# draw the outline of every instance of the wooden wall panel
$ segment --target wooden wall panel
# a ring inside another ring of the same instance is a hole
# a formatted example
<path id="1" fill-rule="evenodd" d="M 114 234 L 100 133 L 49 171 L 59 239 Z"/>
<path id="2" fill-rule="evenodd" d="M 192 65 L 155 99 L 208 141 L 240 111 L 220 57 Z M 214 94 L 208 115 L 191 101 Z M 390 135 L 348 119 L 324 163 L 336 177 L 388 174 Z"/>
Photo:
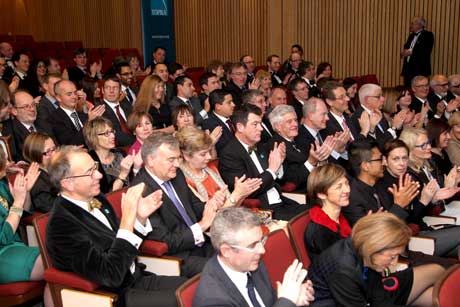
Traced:
<path id="1" fill-rule="evenodd" d="M 460 23 L 458 19 L 460 8 L 460 0 L 413 0 L 409 1 L 391 0 L 382 1 L 376 0 L 264 0 L 190 0 L 188 1 L 175 1 L 175 19 L 177 60 L 192 66 L 204 66 L 210 59 L 218 58 L 224 61 L 235 61 L 244 53 L 252 54 L 258 65 L 263 65 L 268 54 L 276 53 L 285 58 L 289 55 L 290 44 L 299 43 L 304 47 L 306 59 L 311 60 L 317 64 L 322 61 L 329 61 L 333 66 L 334 76 L 341 77 L 376 73 L 383 86 L 394 86 L 400 84 L 400 72 L 402 64 L 399 53 L 408 35 L 409 23 L 414 16 L 421 15 L 427 19 L 427 28 L 435 33 L 435 44 L 432 55 L 432 64 L 433 72 L 447 74 L 460 73 Z"/>

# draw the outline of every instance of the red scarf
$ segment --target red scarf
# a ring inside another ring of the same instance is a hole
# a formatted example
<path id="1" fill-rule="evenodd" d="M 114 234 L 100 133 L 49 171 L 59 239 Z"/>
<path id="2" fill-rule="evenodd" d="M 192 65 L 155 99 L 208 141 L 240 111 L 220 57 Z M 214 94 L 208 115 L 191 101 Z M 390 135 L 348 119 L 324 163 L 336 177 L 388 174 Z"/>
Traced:
<path id="1" fill-rule="evenodd" d="M 314 206 L 316 207 L 311 208 L 309 212 L 312 221 L 325 227 L 336 233 L 338 232 L 337 226 L 340 225 L 340 237 L 346 238 L 350 235 L 351 231 L 351 227 L 345 218 L 341 213 L 339 216 L 339 224 L 332 220 L 319 206 Z"/>

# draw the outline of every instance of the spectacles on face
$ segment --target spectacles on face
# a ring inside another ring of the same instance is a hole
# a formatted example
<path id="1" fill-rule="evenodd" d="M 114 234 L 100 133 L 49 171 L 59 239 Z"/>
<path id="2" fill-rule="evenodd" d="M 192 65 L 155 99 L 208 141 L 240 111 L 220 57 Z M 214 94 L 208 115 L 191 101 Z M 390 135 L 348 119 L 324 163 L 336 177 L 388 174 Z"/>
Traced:
<path id="1" fill-rule="evenodd" d="M 442 84 L 438 84 L 435 86 L 443 87 L 447 87 L 450 85 L 448 83 L 444 83 Z"/>
<path id="2" fill-rule="evenodd" d="M 428 88 L 429 86 L 427 82 L 426 84 L 421 84 L 413 86 L 416 88 Z"/>
<path id="3" fill-rule="evenodd" d="M 260 241 L 257 241 L 253 243 L 246 247 L 241 246 L 237 245 L 229 245 L 233 248 L 246 251 L 250 253 L 257 253 L 259 245 L 262 247 L 264 247 L 267 241 L 268 237 L 269 236 L 264 235 L 261 239 Z"/>
<path id="4" fill-rule="evenodd" d="M 112 129 L 113 130 L 108 130 L 104 132 L 96 134 L 99 136 L 103 136 L 108 137 L 112 134 L 115 135 L 116 133 L 116 131 Z"/>
<path id="5" fill-rule="evenodd" d="M 16 109 L 21 109 L 32 110 L 36 108 L 36 104 L 34 103 L 30 103 L 32 104 L 28 104 L 21 106 L 15 106 Z"/>
<path id="6" fill-rule="evenodd" d="M 57 149 L 57 147 L 53 147 L 41 153 L 45 156 L 51 156 L 51 154 L 55 152 Z"/>
<path id="7" fill-rule="evenodd" d="M 427 149 L 429 145 L 430 146 L 431 145 L 430 141 L 427 141 L 427 142 L 417 145 L 413 146 L 416 148 L 421 148 L 423 150 Z"/>
<path id="8" fill-rule="evenodd" d="M 383 161 L 383 157 L 379 157 L 381 158 L 372 159 L 367 161 L 368 162 L 382 162 Z"/>
<path id="9" fill-rule="evenodd" d="M 460 88 L 460 84 L 456 85 L 452 85 L 449 87 L 454 88 Z"/>
<path id="10" fill-rule="evenodd" d="M 117 91 L 121 88 L 118 86 L 114 86 L 112 87 L 108 86 L 104 86 L 104 90 L 109 91 Z"/>
<path id="11" fill-rule="evenodd" d="M 62 179 L 68 179 L 84 177 L 93 177 L 94 173 L 98 170 L 99 164 L 99 162 L 94 162 L 94 166 L 89 170 L 88 169 L 87 174 L 71 176 L 69 176 Z"/>

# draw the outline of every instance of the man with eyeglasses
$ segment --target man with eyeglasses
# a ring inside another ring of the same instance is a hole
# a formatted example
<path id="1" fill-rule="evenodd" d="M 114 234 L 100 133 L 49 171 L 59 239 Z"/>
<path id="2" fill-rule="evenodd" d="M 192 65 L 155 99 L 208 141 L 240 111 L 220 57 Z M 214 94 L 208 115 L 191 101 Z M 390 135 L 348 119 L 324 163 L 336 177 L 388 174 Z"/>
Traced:
<path id="1" fill-rule="evenodd" d="M 132 107 L 136 101 L 136 97 L 138 90 L 133 87 L 133 81 L 134 75 L 132 70 L 128 62 L 122 62 L 116 65 L 117 71 L 116 76 L 118 77 L 121 83 L 121 94 L 124 96 L 121 102 L 129 103 Z"/>
<path id="2" fill-rule="evenodd" d="M 295 110 L 297 117 L 299 121 L 303 118 L 302 109 L 309 97 L 309 88 L 307 82 L 302 78 L 295 78 L 289 83 L 288 88 L 292 94 L 292 98 L 288 104 L 292 106 Z"/>
<path id="3" fill-rule="evenodd" d="M 33 132 L 42 132 L 47 134 L 53 138 L 52 130 L 47 122 L 40 122 L 36 121 L 37 115 L 36 103 L 31 95 L 27 91 L 19 90 L 12 95 L 12 104 L 11 113 L 14 117 L 11 121 L 12 135 L 14 139 L 15 149 L 15 156 L 13 157 L 15 161 L 19 161 L 23 159 L 22 153 L 23 143 L 28 135 Z"/>
<path id="4" fill-rule="evenodd" d="M 105 76 L 102 91 L 105 108 L 105 112 L 101 115 L 112 122 L 115 133 L 115 138 L 117 146 L 131 146 L 136 139 L 127 126 L 127 120 L 132 110 L 131 104 L 123 100 L 120 103 L 121 81 L 115 76 Z"/>
<path id="5" fill-rule="evenodd" d="M 269 307 L 308 306 L 314 299 L 314 293 L 311 281 L 304 282 L 307 272 L 302 268 L 302 264 L 296 260 L 288 267 L 282 281 L 279 281 L 277 291 L 272 288 L 267 270 L 261 259 L 265 251 L 264 247 L 267 237 L 263 235 L 260 219 L 254 212 L 242 207 L 230 207 L 219 211 L 211 227 L 211 241 L 218 254 L 209 260 L 204 269 L 193 300 L 193 306 L 197 307 L 216 306 L 247 306 L 258 307 L 262 306 Z"/>
<path id="6" fill-rule="evenodd" d="M 84 48 L 77 48 L 74 52 L 74 58 L 75 66 L 68 68 L 64 74 L 67 72 L 69 80 L 74 82 L 81 89 L 81 82 L 86 75 L 92 78 L 98 79 L 102 79 L 101 68 L 102 70 L 102 63 L 99 58 L 99 62 L 93 62 L 88 69 L 87 64 L 87 56 L 86 52 Z"/>
<path id="7" fill-rule="evenodd" d="M 448 120 L 453 112 L 457 111 L 460 104 L 460 99 L 452 99 L 452 94 L 449 95 L 449 85 L 448 78 L 444 75 L 435 75 L 430 79 L 430 84 L 432 91 L 428 94 L 427 98 L 431 109 L 436 111 L 435 118 L 439 118 L 444 120 Z"/>
<path id="8" fill-rule="evenodd" d="M 302 62 L 302 58 L 301 54 L 297 52 L 294 52 L 290 55 L 287 67 L 285 67 L 285 69 L 283 83 L 285 85 L 289 84 L 290 81 L 296 78 L 301 78 L 301 76 L 299 72 L 299 67 Z"/>
<path id="9" fill-rule="evenodd" d="M 255 71 L 256 65 L 254 59 L 249 55 L 242 55 L 244 56 L 240 57 L 240 63 L 242 63 L 246 69 L 247 71 L 247 75 L 246 86 L 249 87 L 249 84 L 254 80 L 255 76 Z"/>
<path id="10" fill-rule="evenodd" d="M 147 217 L 162 205 L 160 191 L 142 197 L 143 183 L 130 188 L 122 197 L 122 214 L 119 220 L 111 205 L 100 191 L 101 174 L 97 169 L 97 165 L 85 150 L 71 146 L 64 146 L 52 158 L 49 165 L 50 182 L 61 192 L 55 201 L 53 210 L 50 216 L 47 229 L 46 244 L 52 263 L 57 269 L 75 273 L 98 284 L 109 291 L 117 294 L 120 304 L 127 307 L 142 306 L 176 306 L 174 291 L 186 278 L 158 276 L 145 270 L 145 266 L 137 262 L 138 249 L 144 239 L 153 229 Z"/>
<path id="11" fill-rule="evenodd" d="M 225 89 L 231 93 L 233 97 L 233 100 L 236 106 L 241 105 L 242 103 L 242 94 L 249 89 L 246 85 L 247 77 L 247 70 L 244 65 L 238 62 L 233 64 L 230 69 L 230 80 L 226 86 Z"/>
<path id="12" fill-rule="evenodd" d="M 453 99 L 457 97 L 460 97 L 460 75 L 458 74 L 453 74 L 448 77 L 449 87 L 449 91 L 448 95 L 450 99 Z"/>

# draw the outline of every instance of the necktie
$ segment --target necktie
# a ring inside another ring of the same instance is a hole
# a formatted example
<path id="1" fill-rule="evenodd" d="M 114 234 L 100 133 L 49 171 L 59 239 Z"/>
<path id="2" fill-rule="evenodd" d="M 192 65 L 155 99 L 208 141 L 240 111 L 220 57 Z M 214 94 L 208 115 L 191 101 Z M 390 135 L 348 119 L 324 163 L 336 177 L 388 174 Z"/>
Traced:
<path id="1" fill-rule="evenodd" d="M 348 126 L 344 117 L 342 121 L 342 126 L 344 130 L 348 129 Z M 350 140 L 353 141 L 354 139 L 352 133 L 351 135 L 351 131 L 349 132 L 350 136 Z"/>
<path id="2" fill-rule="evenodd" d="M 170 182 L 171 181 L 167 181 L 162 184 L 164 188 L 165 188 L 170 199 L 180 214 L 187 226 L 189 227 L 194 224 L 193 223 L 190 218 L 185 209 L 182 205 L 178 199 L 175 194 L 172 186 Z"/>
<path id="3" fill-rule="evenodd" d="M 229 119 L 227 119 L 226 123 L 231 131 L 233 135 L 235 132 L 235 128 L 231 120 Z"/>
<path id="4" fill-rule="evenodd" d="M 35 132 L 35 130 L 33 126 L 30 126 L 28 130 L 29 130 L 30 134 L 31 133 Z"/>
<path id="5" fill-rule="evenodd" d="M 75 128 L 78 130 L 76 131 L 80 131 L 82 127 L 79 120 L 77 113 L 75 111 L 71 113 L 71 116 L 74 122 Z"/>
<path id="6" fill-rule="evenodd" d="M 191 107 L 189 108 L 193 110 L 193 108 L 191 104 L 190 100 L 187 99 L 185 102 L 188 107 Z"/>
<path id="7" fill-rule="evenodd" d="M 319 132 L 317 132 L 316 137 L 320 145 L 324 144 L 323 143 L 323 140 Z"/>
<path id="8" fill-rule="evenodd" d="M 128 100 L 132 105 L 133 102 L 133 97 L 129 88 L 128 86 L 126 89 L 126 96 Z"/>
<path id="9" fill-rule="evenodd" d="M 253 154 L 252 153 L 257 151 L 257 147 L 255 146 L 250 146 L 249 145 L 248 150 L 249 155 Z"/>
<path id="10" fill-rule="evenodd" d="M 254 282 L 250 273 L 247 273 L 247 285 L 248 295 L 253 306 L 256 307 L 261 307 L 258 301 L 257 300 L 255 292 L 255 287 Z"/>
<path id="11" fill-rule="evenodd" d="M 56 101 L 53 103 L 53 105 L 55 108 L 56 109 L 60 108 L 59 107 L 59 103 L 60 102 Z"/>
<path id="12" fill-rule="evenodd" d="M 96 208 L 100 209 L 102 205 L 100 201 L 94 198 L 93 200 L 92 198 L 92 200 L 88 202 L 88 209 L 90 212 L 95 208 Z"/>
<path id="13" fill-rule="evenodd" d="M 126 122 L 122 115 L 120 111 L 120 107 L 118 104 L 116 107 L 115 105 L 116 114 L 118 118 L 121 128 L 122 132 L 127 133 L 129 134 L 130 132 L 128 128 L 127 127 Z"/>
<path id="14" fill-rule="evenodd" d="M 377 202 L 378 206 L 378 208 L 381 208 L 382 206 L 380 199 L 377 193 L 373 193 L 373 196 Z"/>

